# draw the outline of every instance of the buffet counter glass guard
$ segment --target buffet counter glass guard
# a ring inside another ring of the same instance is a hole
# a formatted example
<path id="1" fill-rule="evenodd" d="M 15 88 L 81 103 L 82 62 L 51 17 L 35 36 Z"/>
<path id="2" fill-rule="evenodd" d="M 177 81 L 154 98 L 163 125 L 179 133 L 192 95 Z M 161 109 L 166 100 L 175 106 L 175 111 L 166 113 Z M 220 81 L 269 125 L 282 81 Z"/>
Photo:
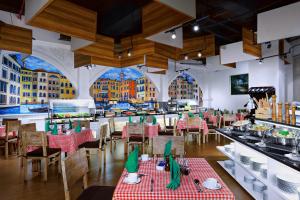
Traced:
<path id="1" fill-rule="evenodd" d="M 230 140 L 232 140 L 230 144 L 223 146 L 218 146 L 217 149 L 227 156 L 228 160 L 218 162 L 224 169 L 226 171 L 255 199 L 269 200 L 298 200 L 300 192 L 300 160 L 297 160 L 297 155 L 299 155 L 299 142 L 300 127 L 264 120 L 257 119 L 255 122 L 257 127 L 269 128 L 269 132 L 262 134 L 258 131 L 254 133 L 252 128 L 245 131 L 240 131 L 230 128 L 216 129 L 219 133 Z M 284 131 L 279 134 L 289 133 L 279 138 L 277 131 Z M 262 141 L 264 145 L 261 145 Z"/>

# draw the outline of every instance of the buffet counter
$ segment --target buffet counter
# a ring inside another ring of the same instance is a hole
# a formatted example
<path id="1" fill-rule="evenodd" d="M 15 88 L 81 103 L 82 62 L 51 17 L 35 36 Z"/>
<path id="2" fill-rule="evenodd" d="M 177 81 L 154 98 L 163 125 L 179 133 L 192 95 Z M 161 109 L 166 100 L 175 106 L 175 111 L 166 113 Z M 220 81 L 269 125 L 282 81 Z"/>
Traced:
<path id="1" fill-rule="evenodd" d="M 274 144 L 271 144 L 267 142 L 265 147 L 260 147 L 257 145 L 262 139 L 243 132 L 224 129 L 216 129 L 217 132 L 232 141 L 229 145 L 219 146 L 216 148 L 230 159 L 223 161 L 218 161 L 219 164 L 255 199 L 270 200 L 299 200 L 297 188 L 300 186 L 300 162 L 292 160 L 285 155 L 292 153 L 292 147 Z"/>

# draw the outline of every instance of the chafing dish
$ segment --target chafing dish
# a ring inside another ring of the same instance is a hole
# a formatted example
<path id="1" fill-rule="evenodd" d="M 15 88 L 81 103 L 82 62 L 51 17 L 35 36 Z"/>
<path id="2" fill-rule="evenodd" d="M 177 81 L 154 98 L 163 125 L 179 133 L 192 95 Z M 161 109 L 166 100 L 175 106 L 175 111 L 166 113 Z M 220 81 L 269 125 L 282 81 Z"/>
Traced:
<path id="1" fill-rule="evenodd" d="M 278 188 L 285 192 L 290 193 L 297 193 L 297 188 L 300 187 L 300 178 L 292 175 L 293 174 L 277 174 L 276 176 L 277 180 L 277 184 Z"/>

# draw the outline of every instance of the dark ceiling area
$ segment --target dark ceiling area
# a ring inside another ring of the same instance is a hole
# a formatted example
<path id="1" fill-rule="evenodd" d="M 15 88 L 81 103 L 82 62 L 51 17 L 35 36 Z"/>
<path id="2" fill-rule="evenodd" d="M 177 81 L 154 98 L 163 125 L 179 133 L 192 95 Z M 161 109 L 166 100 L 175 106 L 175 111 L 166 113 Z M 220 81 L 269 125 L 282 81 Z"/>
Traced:
<path id="1" fill-rule="evenodd" d="M 196 4 L 197 18 L 201 29 L 197 32 L 192 31 L 192 22 L 184 26 L 184 38 L 194 37 L 211 33 L 215 34 L 217 47 L 218 46 L 242 40 L 242 27 L 246 27 L 251 29 L 256 30 L 256 17 L 258 13 L 277 8 L 292 3 L 297 2 L 297 0 L 208 0 L 196 0 Z M 86 8 L 96 11 L 98 14 L 97 32 L 118 39 L 132 35 L 142 33 L 142 25 L 141 8 L 151 2 L 151 0 L 68 0 Z M 24 12 L 24 9 L 22 5 L 23 0 L 0 0 L 0 10 L 3 10 L 19 14 Z"/>

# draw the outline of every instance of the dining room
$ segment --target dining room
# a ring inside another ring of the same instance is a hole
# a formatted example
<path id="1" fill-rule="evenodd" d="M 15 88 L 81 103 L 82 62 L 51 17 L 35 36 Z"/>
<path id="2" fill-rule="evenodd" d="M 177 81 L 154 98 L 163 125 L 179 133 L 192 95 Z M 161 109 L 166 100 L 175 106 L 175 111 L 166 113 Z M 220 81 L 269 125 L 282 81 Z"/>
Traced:
<path id="1" fill-rule="evenodd" d="M 219 0 L 204 1 L 200 0 L 84 0 L 0 0 L 0 200 L 70 200 L 74 199 L 83 200 L 109 199 L 116 200 L 193 200 L 197 199 L 214 200 L 300 200 L 300 94 L 298 88 L 300 84 L 300 37 L 299 18 L 300 1 L 294 0 L 255 0 L 251 1 Z"/>

